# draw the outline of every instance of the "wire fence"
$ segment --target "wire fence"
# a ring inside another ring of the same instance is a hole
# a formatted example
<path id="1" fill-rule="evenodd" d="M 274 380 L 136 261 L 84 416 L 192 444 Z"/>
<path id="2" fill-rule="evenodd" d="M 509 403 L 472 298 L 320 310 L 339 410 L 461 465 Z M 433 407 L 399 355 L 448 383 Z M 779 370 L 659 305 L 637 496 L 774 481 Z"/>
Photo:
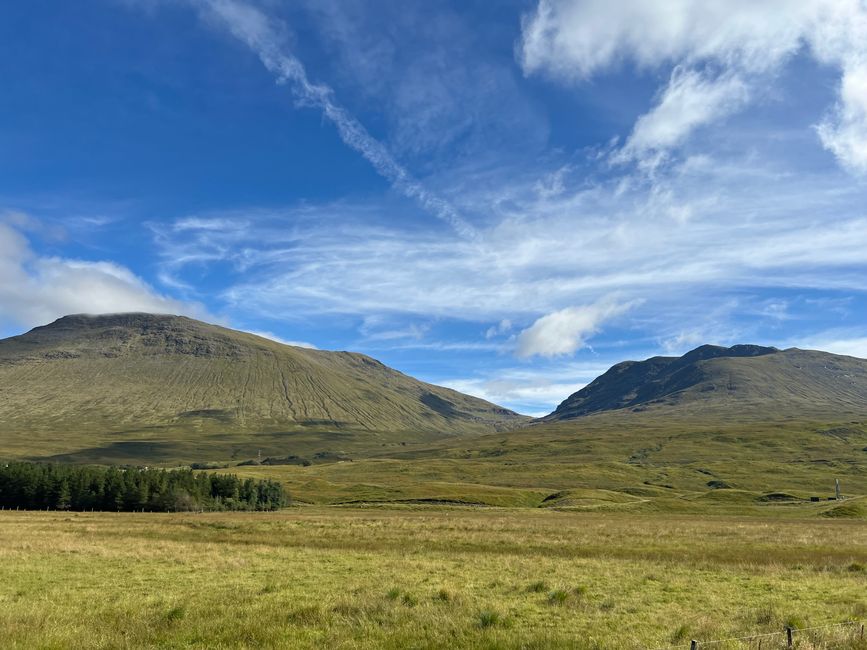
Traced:
<path id="1" fill-rule="evenodd" d="M 793 648 L 801 650 L 837 650 L 841 648 L 867 648 L 867 638 L 865 638 L 865 624 L 860 621 L 849 621 L 839 623 L 801 628 L 788 627 L 781 631 L 756 634 L 747 636 L 708 640 L 694 639 L 687 643 L 659 647 L 652 650 L 674 650 L 687 647 L 691 650 L 774 650 L 785 648 Z"/>

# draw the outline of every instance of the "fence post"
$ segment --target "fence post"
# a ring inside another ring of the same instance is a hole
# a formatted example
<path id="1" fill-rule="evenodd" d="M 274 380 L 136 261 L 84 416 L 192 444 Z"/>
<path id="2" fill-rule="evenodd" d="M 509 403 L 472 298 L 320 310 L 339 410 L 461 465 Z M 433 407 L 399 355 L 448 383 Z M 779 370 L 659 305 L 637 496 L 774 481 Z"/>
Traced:
<path id="1" fill-rule="evenodd" d="M 791 627 L 786 627 L 787 639 L 787 647 L 792 649 L 793 645 L 793 628 Z"/>
<path id="2" fill-rule="evenodd" d="M 690 650 L 697 650 L 698 648 L 698 641 L 693 639 L 692 641 L 691 639 Z"/>

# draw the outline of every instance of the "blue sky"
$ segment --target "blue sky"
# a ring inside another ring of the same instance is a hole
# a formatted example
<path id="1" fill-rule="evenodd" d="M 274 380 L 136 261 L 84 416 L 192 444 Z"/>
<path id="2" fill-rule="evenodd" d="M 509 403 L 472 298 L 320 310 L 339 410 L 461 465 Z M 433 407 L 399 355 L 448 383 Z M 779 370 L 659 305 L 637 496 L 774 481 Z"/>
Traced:
<path id="1" fill-rule="evenodd" d="M 365 352 L 409 374 L 478 395 L 527 413 L 543 413 L 618 360 L 684 352 L 702 343 L 796 345 L 867 357 L 867 2 L 863 0 L 605 2 L 601 0 L 488 2 L 207 0 L 32 0 L 0 6 L 0 337 L 16 334 L 68 313 L 142 310 L 181 313 L 295 343 Z"/>

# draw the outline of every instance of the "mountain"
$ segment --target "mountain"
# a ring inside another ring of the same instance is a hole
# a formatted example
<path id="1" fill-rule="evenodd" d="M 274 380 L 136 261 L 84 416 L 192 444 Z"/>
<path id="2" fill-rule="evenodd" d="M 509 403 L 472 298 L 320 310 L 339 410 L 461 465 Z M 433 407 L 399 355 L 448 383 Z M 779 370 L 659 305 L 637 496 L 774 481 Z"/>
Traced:
<path id="1" fill-rule="evenodd" d="M 742 417 L 801 417 L 829 414 L 836 416 L 867 413 L 867 360 L 821 352 L 793 348 L 784 350 L 753 345 L 737 345 L 729 348 L 705 344 L 680 357 L 654 357 L 641 362 L 625 361 L 614 366 L 591 383 L 562 402 L 554 412 L 542 419 L 547 422 L 570 420 L 588 415 L 619 410 L 677 414 L 701 412 L 736 419 Z"/>
<path id="2" fill-rule="evenodd" d="M 99 316 L 73 315 L 0 342 L 0 438 L 7 453 L 21 456 L 34 447 L 67 452 L 90 443 L 87 457 L 114 457 L 119 449 L 136 458 L 135 445 L 151 444 L 147 457 L 154 457 L 153 446 L 169 445 L 173 454 L 180 440 L 195 444 L 191 452 L 211 456 L 207 441 L 235 454 L 254 453 L 261 445 L 271 452 L 290 452 L 305 441 L 304 432 L 317 431 L 332 436 L 318 437 L 340 448 L 350 445 L 354 435 L 367 432 L 400 434 L 382 437 L 384 442 L 490 431 L 519 424 L 526 419 L 513 412 L 459 392 L 418 381 L 360 353 L 323 351 L 284 345 L 268 339 L 179 316 L 135 313 Z M 272 434 L 248 439 L 242 451 L 231 446 L 244 440 L 242 434 Z"/>

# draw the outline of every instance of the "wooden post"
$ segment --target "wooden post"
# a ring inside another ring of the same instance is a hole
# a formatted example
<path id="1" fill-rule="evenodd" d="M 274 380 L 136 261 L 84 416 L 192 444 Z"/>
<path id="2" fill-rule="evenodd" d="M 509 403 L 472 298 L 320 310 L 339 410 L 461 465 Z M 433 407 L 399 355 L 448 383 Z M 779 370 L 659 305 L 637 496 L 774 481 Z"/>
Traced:
<path id="1" fill-rule="evenodd" d="M 697 650 L 698 648 L 698 641 L 693 639 L 692 641 L 691 639 L 690 650 Z"/>
<path id="2" fill-rule="evenodd" d="M 786 628 L 787 638 L 787 647 L 792 649 L 793 645 L 793 629 L 792 627 L 788 627 Z"/>

